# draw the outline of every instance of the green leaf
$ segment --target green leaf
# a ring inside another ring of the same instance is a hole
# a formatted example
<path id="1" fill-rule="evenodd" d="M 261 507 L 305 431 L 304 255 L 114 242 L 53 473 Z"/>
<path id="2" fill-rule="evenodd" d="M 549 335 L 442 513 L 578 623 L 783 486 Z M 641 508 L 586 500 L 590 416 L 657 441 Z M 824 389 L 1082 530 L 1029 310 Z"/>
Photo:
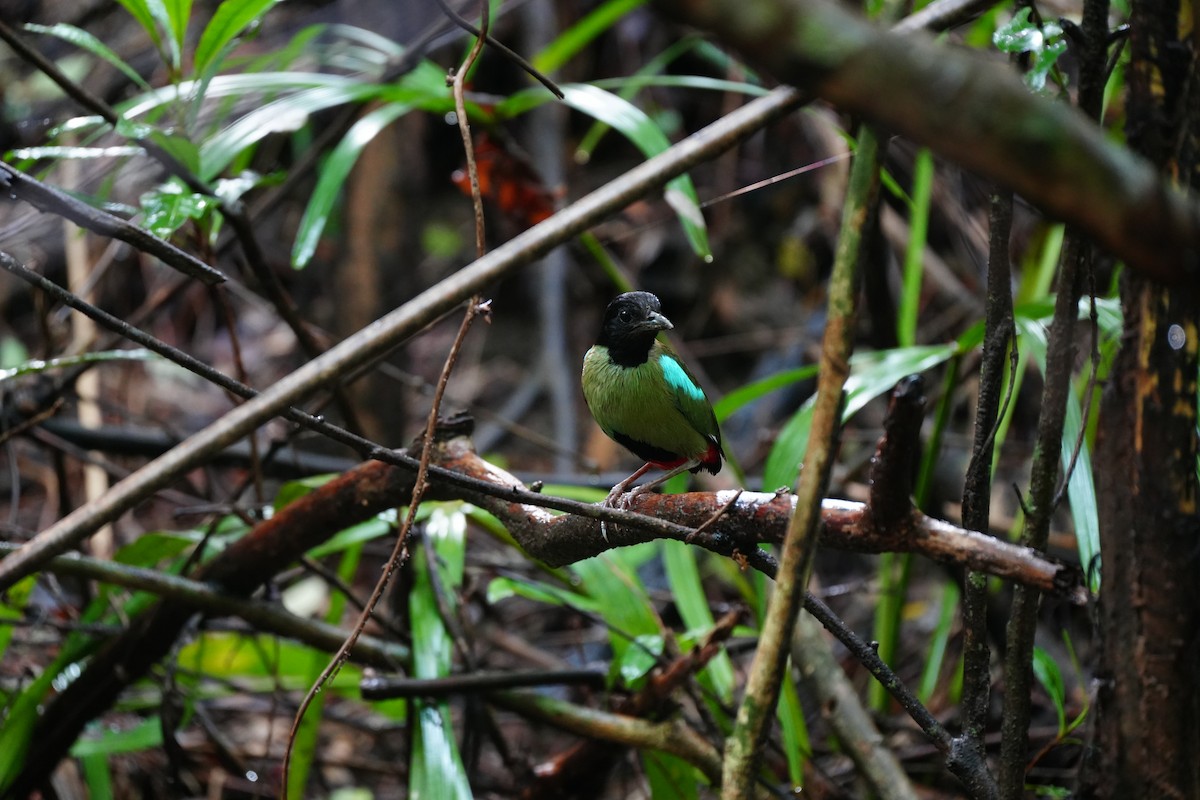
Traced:
<path id="1" fill-rule="evenodd" d="M 614 665 L 622 680 L 623 685 L 633 687 L 656 665 L 658 658 L 664 651 L 665 640 L 661 634 L 638 634 L 630 646 L 624 649 L 622 654 L 615 660 Z"/>
<path id="2" fill-rule="evenodd" d="M 572 58 L 598 36 L 605 32 L 624 16 L 644 4 L 646 0 L 606 0 L 557 37 L 545 48 L 533 58 L 532 63 L 542 73 L 552 73 Z"/>
<path id="3" fill-rule="evenodd" d="M 162 44 L 159 29 L 155 22 L 155 18 L 146 0 L 117 0 L 135 19 L 142 28 L 150 37 L 156 48 L 161 49 Z"/>
<path id="4" fill-rule="evenodd" d="M 668 138 L 654 121 L 642 111 L 621 97 L 589 84 L 565 84 L 560 87 L 564 94 L 563 102 L 570 107 L 605 123 L 621 133 L 647 157 L 658 155 L 670 146 Z M 664 196 L 677 215 L 694 252 L 706 260 L 711 260 L 711 252 L 707 238 L 707 232 L 696 191 L 690 177 L 685 174 L 677 177 L 666 184 Z M 548 101 L 547 93 L 540 86 L 513 95 L 495 106 L 495 114 L 501 118 L 517 116 Z"/>
<path id="5" fill-rule="evenodd" d="M 1082 417 L 1082 406 L 1076 386 L 1068 385 L 1068 395 L 1065 412 L 1063 433 L 1060 445 L 1060 462 L 1064 471 L 1069 467 L 1078 443 L 1079 451 L 1067 484 L 1067 493 L 1080 561 L 1088 575 L 1092 591 L 1098 590 L 1101 583 L 1098 507 L 1088 443 L 1081 438 L 1085 423 Z M 1045 374 L 1046 354 L 1048 345 L 1046 328 L 1042 320 L 1035 321 L 1016 317 L 1018 334 L 1024 350 L 1032 354 L 1043 375 Z M 1081 300 L 1081 317 L 1084 311 Z M 1100 308 L 1098 303 L 1098 320 Z"/>
<path id="6" fill-rule="evenodd" d="M 0 727 L 0 796 L 7 796 L 6 789 L 24 766 L 25 756 L 32 741 L 32 731 L 39 718 L 38 710 L 54 680 L 70 662 L 63 653 L 40 675 L 17 693 L 15 699 L 10 693 L 6 699 L 3 723 Z"/>
<path id="7" fill-rule="evenodd" d="M 413 107 L 400 103 L 390 103 L 374 110 L 355 123 L 338 144 L 322 166 L 318 180 L 300 223 L 292 251 L 292 268 L 300 269 L 307 265 L 313 256 L 336 201 L 351 170 L 366 146 L 385 128 L 397 119 L 410 111 Z"/>
<path id="8" fill-rule="evenodd" d="M 580 578 L 582 591 L 597 604 L 597 609 L 610 629 L 610 642 L 614 655 L 613 665 L 618 674 L 624 671 L 623 661 L 629 649 L 642 649 L 635 643 L 641 636 L 663 637 L 664 627 L 637 573 L 639 567 L 661 553 L 661 540 L 632 547 L 614 550 L 572 565 L 571 569 Z M 633 656 L 633 665 L 641 664 L 646 654 L 643 650 L 642 656 Z"/>
<path id="9" fill-rule="evenodd" d="M 818 366 L 814 364 L 808 366 L 786 370 L 744 385 L 722 397 L 714 406 L 714 411 L 719 421 L 724 421 L 741 408 L 770 393 L 816 376 L 818 372 Z"/>
<path id="10" fill-rule="evenodd" d="M 158 129 L 154 129 L 148 132 L 148 138 L 155 143 L 185 166 L 190 171 L 194 173 L 200 169 L 200 153 L 196 145 L 188 138 L 179 134 L 165 132 Z"/>
<path id="11" fill-rule="evenodd" d="M 1000 27 L 993 36 L 993 42 L 999 51 L 1011 54 L 1027 53 L 1031 55 L 1029 70 L 1024 78 L 1033 91 L 1042 91 L 1048 75 L 1061 55 L 1066 51 L 1067 45 L 1061 25 L 1050 20 L 1039 25 L 1031 19 L 1031 8 L 1023 6 L 1008 23 Z"/>
<path id="12" fill-rule="evenodd" d="M 70 159 L 81 160 L 141 156 L 145 154 L 145 150 L 139 146 L 118 146 L 96 147 L 70 146 L 46 146 L 40 147 L 17 148 L 8 152 L 13 159 Z"/>
<path id="13" fill-rule="evenodd" d="M 144 214 L 143 225 L 159 238 L 167 239 L 183 225 L 192 220 L 200 220 L 212 208 L 214 200 L 209 196 L 192 192 L 176 179 L 172 179 L 157 189 L 143 194 L 139 200 Z"/>
<path id="14" fill-rule="evenodd" d="M 127 350 L 99 351 L 45 360 L 30 360 L 9 369 L 0 370 L 0 383 L 29 374 L 39 374 L 51 370 L 74 367 L 86 364 L 93 364 L 118 361 L 149 361 L 162 359 L 157 354 L 145 349 L 138 348 Z"/>
<path id="15" fill-rule="evenodd" d="M 412 561 L 416 578 L 410 598 L 410 607 L 413 643 L 413 675 L 419 678 L 443 677 L 450 673 L 453 653 L 453 640 L 442 619 L 436 592 L 443 591 L 441 602 L 453 611 L 463 576 L 466 518 L 460 510 L 451 511 L 439 506 L 430 517 L 427 527 L 428 542 L 434 549 L 434 559 L 419 553 Z M 413 739 L 410 766 L 411 798 L 470 799 L 472 792 L 456 742 L 448 703 L 417 700 L 414 704 L 417 716 Z M 436 580 L 430 573 L 430 561 L 439 574 Z"/>
<path id="16" fill-rule="evenodd" d="M 690 633 L 713 629 L 715 622 L 701 580 L 697 562 L 697 550 L 682 542 L 671 540 L 663 540 L 664 564 L 673 599 L 683 621 Z M 721 651 L 705 668 L 719 697 L 727 704 L 733 697 L 734 683 L 733 666 L 728 654 Z"/>
<path id="17" fill-rule="evenodd" d="M 80 759 L 84 780 L 87 787 L 87 794 L 90 800 L 109 800 L 114 797 L 111 774 L 108 758 L 100 754 L 93 754 Z"/>
<path id="18" fill-rule="evenodd" d="M 1054 659 L 1043 649 L 1035 646 L 1033 656 L 1033 670 L 1036 677 L 1049 696 L 1055 708 L 1058 720 L 1059 735 L 1063 735 L 1066 730 L 1066 714 L 1065 709 L 1066 695 L 1065 684 L 1060 670 Z"/>
<path id="19" fill-rule="evenodd" d="M 903 273 L 903 288 L 897 322 L 897 341 L 902 346 L 916 345 L 916 331 L 920 305 L 926 236 L 928 228 L 934 172 L 934 164 L 931 152 L 925 147 L 918 151 L 913 168 L 912 202 L 910 206 L 910 231 L 905 253 Z"/>
<path id="20" fill-rule="evenodd" d="M 643 750 L 640 755 L 650 792 L 650 800 L 699 800 L 699 782 L 704 780 L 702 773 L 694 766 L 680 758 L 660 751 L 647 751 Z"/>
<path id="21" fill-rule="evenodd" d="M 956 344 L 921 346 L 858 354 L 851 358 L 851 374 L 845 385 L 847 395 L 843 415 L 843 422 L 849 420 L 871 400 L 887 392 L 901 379 L 910 374 L 923 372 L 945 362 L 957 352 Z M 764 465 L 763 489 L 769 491 L 782 487 L 793 487 L 807 446 L 815 398 L 810 398 L 783 427 Z"/>
<path id="22" fill-rule="evenodd" d="M 589 597 L 570 591 L 532 580 L 504 577 L 498 577 L 489 582 L 486 596 L 489 603 L 498 603 L 511 597 L 520 597 L 550 605 L 571 607 L 590 614 L 598 612 L 602 604 Z"/>
<path id="23" fill-rule="evenodd" d="M 29 31 L 57 37 L 91 53 L 116 68 L 132 81 L 144 90 L 150 90 L 150 86 L 134 69 L 106 45 L 90 33 L 70 24 L 60 23 L 48 26 L 29 23 L 24 26 Z"/>
<path id="24" fill-rule="evenodd" d="M 174 47 L 173 52 L 176 58 L 175 65 L 178 69 L 179 63 L 179 56 L 184 50 L 187 26 L 190 18 L 192 0 L 155 0 L 155 4 L 161 3 L 166 15 L 167 29 L 171 34 Z M 154 4 L 150 9 L 154 11 Z"/>
<path id="25" fill-rule="evenodd" d="M 781 685 L 781 690 L 776 712 L 783 735 L 783 744 L 788 764 L 790 781 L 796 786 L 803 786 L 805 761 L 811 752 L 810 741 L 794 678 L 795 670 L 788 669 Z"/>
<path id="26" fill-rule="evenodd" d="M 221 4 L 204 30 L 198 43 L 194 55 L 194 69 L 197 75 L 205 75 L 216 68 L 227 53 L 232 49 L 235 39 L 244 31 L 259 20 L 281 0 L 225 0 Z"/>
<path id="27" fill-rule="evenodd" d="M 161 746 L 163 742 L 161 720 L 155 716 L 145 719 L 128 729 L 117 729 L 107 726 L 100 727 L 97 733 L 86 733 L 75 742 L 70 751 L 71 755 L 78 758 L 96 755 L 105 756 L 136 752 Z"/>

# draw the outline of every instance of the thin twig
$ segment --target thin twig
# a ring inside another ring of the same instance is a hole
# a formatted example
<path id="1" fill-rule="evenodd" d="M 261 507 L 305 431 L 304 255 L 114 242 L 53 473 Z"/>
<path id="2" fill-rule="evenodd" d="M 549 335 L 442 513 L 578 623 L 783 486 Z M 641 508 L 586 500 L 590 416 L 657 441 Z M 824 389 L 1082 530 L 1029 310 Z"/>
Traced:
<path id="1" fill-rule="evenodd" d="M 549 78 L 539 71 L 525 59 L 502 43 L 490 36 L 487 32 L 488 24 L 485 17 L 483 24 L 483 31 L 477 28 L 448 5 L 447 0 L 435 0 L 449 19 L 461 28 L 486 43 L 511 60 L 549 90 L 559 99 L 563 99 L 565 95 L 559 87 Z"/>
<path id="2" fill-rule="evenodd" d="M 703 523 L 684 539 L 685 543 L 690 544 L 694 538 L 703 534 L 709 530 L 712 526 L 734 506 L 743 494 L 744 490 L 739 488 L 732 495 L 728 501 L 715 512 Z"/>
<path id="3" fill-rule="evenodd" d="M 300 704 L 294 720 L 285 751 L 282 769 L 281 796 L 286 800 L 291 753 L 305 713 L 325 683 L 333 677 L 347 658 L 364 629 L 393 574 L 407 560 L 409 536 L 426 489 L 428 472 L 435 439 L 435 433 L 442 398 L 466 336 L 476 316 L 490 309 L 474 296 L 469 303 L 440 375 L 427 420 L 420 459 L 408 508 L 387 563 L 352 631 L 334 657 L 317 678 Z M 456 106 L 460 107 L 460 124 L 467 150 L 473 193 L 476 197 L 476 227 L 478 255 L 483 256 L 483 238 L 484 234 L 481 202 L 478 198 L 478 182 L 462 98 L 462 78 L 456 75 L 455 86 Z M 467 73 L 483 48 L 482 35 L 476 42 L 459 72 L 460 76 Z M 487 0 L 483 4 L 485 30 L 487 25 Z"/>

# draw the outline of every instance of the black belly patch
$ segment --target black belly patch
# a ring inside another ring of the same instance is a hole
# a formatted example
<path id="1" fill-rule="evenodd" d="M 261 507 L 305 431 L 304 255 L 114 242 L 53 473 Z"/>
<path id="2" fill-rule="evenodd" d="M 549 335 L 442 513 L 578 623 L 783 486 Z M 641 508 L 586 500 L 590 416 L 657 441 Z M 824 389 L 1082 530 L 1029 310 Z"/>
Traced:
<path id="1" fill-rule="evenodd" d="M 613 439 L 628 449 L 640 458 L 646 461 L 661 464 L 681 463 L 685 459 L 677 453 L 636 440 L 620 432 L 614 432 Z"/>

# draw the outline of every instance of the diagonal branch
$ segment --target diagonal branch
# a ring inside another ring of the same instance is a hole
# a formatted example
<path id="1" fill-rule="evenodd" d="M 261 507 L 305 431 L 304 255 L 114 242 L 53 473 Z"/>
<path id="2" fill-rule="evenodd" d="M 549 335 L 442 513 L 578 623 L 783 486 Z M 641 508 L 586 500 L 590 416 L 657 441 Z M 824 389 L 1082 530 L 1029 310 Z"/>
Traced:
<path id="1" fill-rule="evenodd" d="M 1164 181 L 1150 163 L 1109 139 L 1101 129 L 1072 107 L 1032 94 L 1012 70 L 966 50 L 936 43 L 924 33 L 889 34 L 831 0 L 657 0 L 656 7 L 690 24 L 709 30 L 780 80 L 812 92 L 845 111 L 858 114 L 1022 195 L 1049 215 L 1074 224 L 1142 274 L 1168 284 L 1194 287 L 1200 271 L 1200 205 Z"/>
<path id="2" fill-rule="evenodd" d="M 158 489 L 164 487 L 321 386 L 379 357 L 490 283 L 532 261 L 692 167 L 732 147 L 748 135 L 797 107 L 802 98 L 793 89 L 779 89 L 742 107 L 588 195 L 427 290 L 282 379 L 257 396 L 112 487 L 109 492 L 67 515 L 0 563 L 0 591 L 33 572 L 48 559 L 78 545 L 99 527 L 112 521 Z"/>
<path id="3" fill-rule="evenodd" d="M 157 258 L 165 264 L 206 284 L 213 285 L 226 281 L 224 274 L 177 247 L 132 223 L 96 208 L 50 185 L 43 183 L 5 163 L 0 162 L 0 189 L 6 190 L 12 199 L 21 199 L 43 212 L 59 215 L 99 235 L 120 240 L 139 250 Z"/>

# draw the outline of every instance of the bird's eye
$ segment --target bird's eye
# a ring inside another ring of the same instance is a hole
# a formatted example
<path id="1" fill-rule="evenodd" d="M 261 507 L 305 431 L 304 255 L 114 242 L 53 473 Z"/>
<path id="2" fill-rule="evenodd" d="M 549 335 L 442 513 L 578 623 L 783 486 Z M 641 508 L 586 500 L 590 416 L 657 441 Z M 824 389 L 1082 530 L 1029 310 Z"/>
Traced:
<path id="1" fill-rule="evenodd" d="M 632 321 L 633 317 L 633 312 L 629 309 L 624 309 L 619 312 L 619 319 L 623 322 L 627 323 Z"/>

